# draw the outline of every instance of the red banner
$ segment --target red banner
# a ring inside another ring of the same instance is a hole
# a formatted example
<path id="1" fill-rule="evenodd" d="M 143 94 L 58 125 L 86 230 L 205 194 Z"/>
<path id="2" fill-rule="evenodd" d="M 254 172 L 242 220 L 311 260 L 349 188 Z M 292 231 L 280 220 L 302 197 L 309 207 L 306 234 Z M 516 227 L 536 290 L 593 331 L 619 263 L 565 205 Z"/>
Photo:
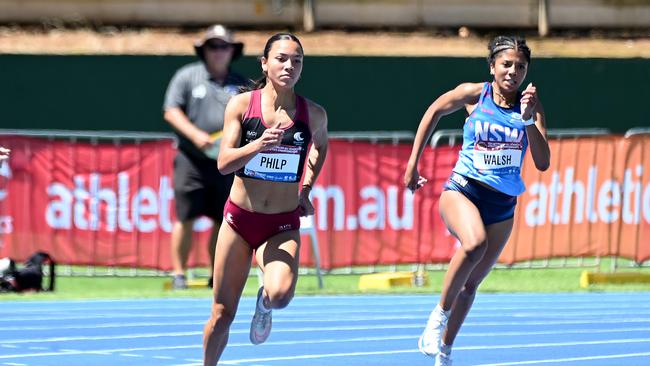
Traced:
<path id="1" fill-rule="evenodd" d="M 170 269 L 170 233 L 173 220 L 172 160 L 175 152 L 169 140 L 134 144 L 92 143 L 0 136 L 0 145 L 12 148 L 11 159 L 0 166 L 0 257 L 7 256 L 21 260 L 37 250 L 47 250 L 61 263 Z M 552 166 L 547 172 L 539 173 L 527 157 L 523 172 L 528 189 L 520 198 L 515 218 L 515 229 L 500 261 L 510 263 L 523 260 L 564 256 L 619 255 L 641 262 L 650 258 L 650 202 L 649 161 L 650 138 L 603 137 L 551 141 Z M 316 212 L 314 223 L 318 233 L 322 268 L 333 268 L 352 265 L 447 262 L 455 251 L 456 240 L 449 235 L 438 214 L 438 197 L 457 157 L 457 148 L 426 149 L 421 161 L 419 172 L 430 180 L 415 196 L 403 188 L 402 179 L 411 146 L 339 141 L 332 141 L 327 161 L 312 194 Z M 196 222 L 197 241 L 190 259 L 191 266 L 206 266 L 208 255 L 203 244 L 210 228 L 208 219 Z M 303 265 L 313 265 L 310 245 L 302 245 L 301 261 Z"/>
<path id="2" fill-rule="evenodd" d="M 2 206 L 4 234 L 0 254 L 22 259 L 37 250 L 47 250 L 61 263 L 169 268 L 169 236 L 173 220 L 173 193 L 170 176 L 174 151 L 170 141 L 123 145 L 76 143 L 17 137 L 1 142 L 12 150 L 10 161 L 3 169 L 5 196 Z"/>
<path id="3" fill-rule="evenodd" d="M 457 148 L 437 148 L 435 154 L 429 149 L 422 157 L 420 174 L 430 180 L 415 196 L 403 186 L 403 176 L 411 145 L 388 145 L 357 142 L 331 141 L 327 160 L 317 184 L 312 191 L 312 199 L 316 210 L 315 223 L 319 233 L 319 240 L 328 244 L 320 246 L 322 264 L 326 268 L 355 265 L 432 262 L 447 261 L 453 253 L 455 240 L 449 235 L 438 214 L 437 203 L 444 184 L 457 158 Z M 306 259 L 311 261 L 311 256 L 307 255 Z"/>

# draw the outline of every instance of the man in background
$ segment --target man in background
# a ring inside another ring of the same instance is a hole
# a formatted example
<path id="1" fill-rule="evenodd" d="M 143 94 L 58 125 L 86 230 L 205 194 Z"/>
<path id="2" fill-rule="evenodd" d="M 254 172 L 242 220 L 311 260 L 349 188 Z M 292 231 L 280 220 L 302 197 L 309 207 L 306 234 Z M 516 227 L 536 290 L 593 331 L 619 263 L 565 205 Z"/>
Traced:
<path id="1" fill-rule="evenodd" d="M 189 253 L 191 248 L 192 234 L 194 221 L 201 216 L 208 216 L 214 223 L 208 244 L 208 250 L 210 254 L 210 273 L 213 273 L 213 264 L 216 241 L 222 219 L 223 209 L 229 193 L 233 178 L 231 174 L 224 176 L 218 171 L 216 162 L 223 122 L 225 108 L 230 98 L 239 92 L 240 88 L 248 84 L 248 80 L 230 70 L 230 63 L 242 55 L 243 44 L 234 41 L 232 32 L 221 25 L 212 25 L 194 45 L 196 54 L 200 60 L 182 67 L 174 75 L 166 92 L 164 104 L 164 118 L 172 127 L 178 139 L 178 151 L 174 161 L 174 186 L 176 217 L 171 236 L 171 256 L 174 276 L 172 283 L 174 290 L 187 288 L 186 272 Z M 208 282 L 208 286 L 212 286 L 212 277 Z"/>

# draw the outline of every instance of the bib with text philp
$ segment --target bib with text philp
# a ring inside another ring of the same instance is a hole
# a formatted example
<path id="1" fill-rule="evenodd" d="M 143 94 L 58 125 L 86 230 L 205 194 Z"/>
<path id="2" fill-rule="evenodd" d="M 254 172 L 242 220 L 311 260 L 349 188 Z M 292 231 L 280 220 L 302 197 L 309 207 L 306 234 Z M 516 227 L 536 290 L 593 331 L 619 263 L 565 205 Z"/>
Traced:
<path id="1" fill-rule="evenodd" d="M 297 180 L 297 174 L 299 166 L 301 146 L 292 146 L 280 145 L 259 153 L 247 163 L 244 169 L 244 175 L 253 178 L 264 179 L 262 180 L 281 182 L 293 182 Z"/>

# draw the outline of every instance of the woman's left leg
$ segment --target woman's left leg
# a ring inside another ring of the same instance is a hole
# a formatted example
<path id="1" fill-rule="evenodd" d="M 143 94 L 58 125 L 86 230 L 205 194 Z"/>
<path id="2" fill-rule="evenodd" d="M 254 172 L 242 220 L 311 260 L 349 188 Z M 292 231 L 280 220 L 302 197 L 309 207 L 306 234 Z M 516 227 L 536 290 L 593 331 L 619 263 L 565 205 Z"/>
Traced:
<path id="1" fill-rule="evenodd" d="M 293 230 L 280 233 L 269 239 L 266 243 L 259 247 L 256 253 L 256 258 L 257 262 L 264 274 L 264 296 L 268 301 L 270 308 L 280 309 L 286 307 L 293 297 L 298 276 L 299 258 L 300 236 L 298 230 Z"/>
<path id="2" fill-rule="evenodd" d="M 293 297 L 298 276 L 300 237 L 298 229 L 279 233 L 271 238 L 257 249 L 256 260 L 263 272 L 264 284 L 259 290 L 255 314 L 251 323 L 250 339 L 253 344 L 259 344 L 264 342 L 270 334 L 272 322 L 271 309 L 280 309 L 286 307 Z"/>
<path id="3" fill-rule="evenodd" d="M 486 227 L 486 234 L 487 248 L 485 254 L 469 275 L 468 279 L 452 306 L 447 328 L 443 336 L 443 344 L 451 347 L 461 326 L 473 303 L 476 291 L 480 284 L 487 276 L 491 271 L 509 238 L 513 225 L 513 218 L 504 221 L 492 224 Z"/>

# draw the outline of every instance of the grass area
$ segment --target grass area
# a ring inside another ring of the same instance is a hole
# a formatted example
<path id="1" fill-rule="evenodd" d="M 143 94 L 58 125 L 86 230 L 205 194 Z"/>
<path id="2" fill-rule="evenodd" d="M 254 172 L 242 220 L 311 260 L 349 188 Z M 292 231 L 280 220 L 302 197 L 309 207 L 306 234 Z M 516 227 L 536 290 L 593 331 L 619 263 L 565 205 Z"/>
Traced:
<path id="1" fill-rule="evenodd" d="M 166 277 L 69 277 L 57 276 L 56 292 L 50 293 L 2 294 L 0 300 L 44 300 L 77 299 L 169 298 L 182 297 L 211 298 L 211 289 L 191 289 L 183 291 L 171 291 L 163 289 L 164 283 L 170 279 Z M 580 287 L 579 281 L 582 268 L 534 269 L 504 269 L 496 268 L 481 286 L 480 291 L 493 293 L 504 292 L 577 292 L 600 291 L 650 291 L 650 284 L 598 285 L 585 289 Z M 313 275 L 302 275 L 298 280 L 296 295 L 345 294 L 359 294 L 358 285 L 360 275 L 344 275 L 329 275 L 324 277 L 324 289 L 318 289 L 317 278 Z M 394 294 L 438 294 L 441 289 L 444 271 L 428 271 L 428 285 L 421 287 L 397 287 L 387 291 L 374 291 L 365 293 Z M 250 276 L 244 291 L 244 296 L 255 296 L 258 284 L 257 276 Z M 641 268 L 633 270 L 650 275 L 650 268 Z"/>

